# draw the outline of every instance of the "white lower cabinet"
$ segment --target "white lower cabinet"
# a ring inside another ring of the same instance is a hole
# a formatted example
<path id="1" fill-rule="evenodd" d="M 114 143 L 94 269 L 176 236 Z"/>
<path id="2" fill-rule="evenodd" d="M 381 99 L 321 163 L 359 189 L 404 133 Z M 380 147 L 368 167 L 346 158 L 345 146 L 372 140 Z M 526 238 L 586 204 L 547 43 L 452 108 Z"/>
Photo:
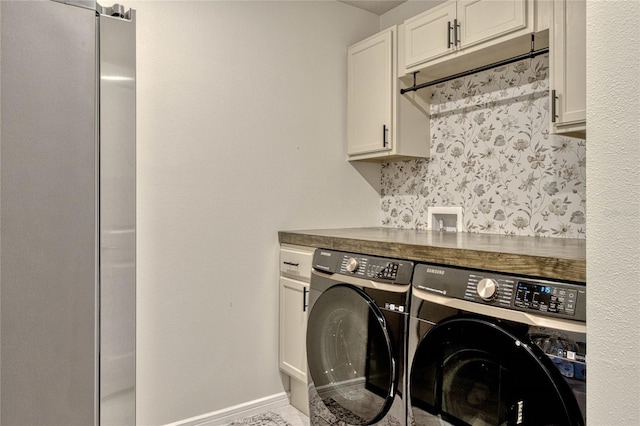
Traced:
<path id="1" fill-rule="evenodd" d="M 280 277 L 280 366 L 281 370 L 293 378 L 305 382 L 307 371 L 305 345 L 305 338 L 307 318 L 307 294 L 309 290 L 309 283 L 295 280 L 285 277 Z"/>
<path id="2" fill-rule="evenodd" d="M 314 249 L 310 247 L 288 245 L 282 244 L 280 252 L 280 280 L 279 297 L 280 303 L 279 312 L 279 366 L 281 371 L 288 376 L 290 384 L 290 403 L 305 414 L 309 414 L 307 381 L 306 330 L 308 311 L 308 296 L 312 257 Z"/>

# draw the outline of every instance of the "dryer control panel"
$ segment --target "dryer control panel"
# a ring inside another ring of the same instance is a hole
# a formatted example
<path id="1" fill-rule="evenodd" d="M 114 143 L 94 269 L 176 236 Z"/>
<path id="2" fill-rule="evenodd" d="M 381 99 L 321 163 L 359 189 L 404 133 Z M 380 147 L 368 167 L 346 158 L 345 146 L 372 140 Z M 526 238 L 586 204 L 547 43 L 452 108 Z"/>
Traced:
<path id="1" fill-rule="evenodd" d="M 565 318 L 582 321 L 586 321 L 586 288 L 585 284 L 549 281 L 541 278 L 520 277 L 508 275 L 487 271 L 472 270 L 435 265 L 418 264 L 415 269 L 413 284 L 415 288 L 449 297 L 456 298 L 503 308 L 524 311 L 534 311 L 539 314 Z"/>

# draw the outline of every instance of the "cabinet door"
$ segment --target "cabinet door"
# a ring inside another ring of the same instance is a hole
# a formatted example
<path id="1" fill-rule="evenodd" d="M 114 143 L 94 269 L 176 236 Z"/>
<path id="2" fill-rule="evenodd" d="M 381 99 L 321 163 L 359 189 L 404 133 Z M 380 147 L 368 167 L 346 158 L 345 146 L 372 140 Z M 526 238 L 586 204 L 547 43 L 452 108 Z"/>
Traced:
<path id="1" fill-rule="evenodd" d="M 393 79 L 393 30 L 387 30 L 348 48 L 348 155 L 391 150 L 393 145 L 392 113 Z"/>
<path id="2" fill-rule="evenodd" d="M 306 349 L 305 343 L 306 339 L 308 284 L 304 282 L 291 279 L 284 277 L 280 277 L 280 369 L 287 374 L 301 382 L 306 383 L 307 372 Z"/>
<path id="3" fill-rule="evenodd" d="M 405 22 L 405 63 L 407 68 L 420 64 L 449 53 L 454 50 L 453 41 L 453 34 L 451 29 L 456 18 L 456 2 L 450 2 L 440 6 L 429 10 Z"/>
<path id="4" fill-rule="evenodd" d="M 457 5 L 457 16 L 460 47 L 465 48 L 526 27 L 527 23 L 527 15 L 526 0 L 458 0 Z"/>
<path id="5" fill-rule="evenodd" d="M 552 111 L 552 133 L 584 131 L 586 124 L 586 1 L 564 0 L 555 0 L 554 5 L 554 13 L 550 44 L 550 80 Z"/>

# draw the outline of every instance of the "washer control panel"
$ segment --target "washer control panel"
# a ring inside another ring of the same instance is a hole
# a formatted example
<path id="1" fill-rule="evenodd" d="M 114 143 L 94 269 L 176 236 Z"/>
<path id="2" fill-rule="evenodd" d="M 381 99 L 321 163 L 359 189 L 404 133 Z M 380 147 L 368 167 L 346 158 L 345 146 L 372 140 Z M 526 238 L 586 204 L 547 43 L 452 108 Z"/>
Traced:
<path id="1" fill-rule="evenodd" d="M 320 249 L 317 249 L 314 255 L 313 267 L 318 270 L 326 272 L 348 275 L 379 282 L 402 284 L 410 284 L 413 273 L 414 263 L 410 261 L 373 256 Z"/>
<path id="2" fill-rule="evenodd" d="M 548 283 L 541 283 L 522 281 L 518 281 L 515 296 L 514 302 L 516 306 L 530 310 L 535 310 L 545 312 L 564 314 L 573 316 L 576 311 L 576 305 L 578 294 L 578 289 L 565 286 L 556 285 L 552 285 Z"/>
<path id="3" fill-rule="evenodd" d="M 513 276 L 487 271 L 479 271 L 435 265 L 420 264 L 415 267 L 413 286 L 419 289 L 446 296 L 503 308 L 524 311 L 534 311 L 540 314 L 586 321 L 586 288 L 585 284 L 550 281 L 543 279 Z"/>

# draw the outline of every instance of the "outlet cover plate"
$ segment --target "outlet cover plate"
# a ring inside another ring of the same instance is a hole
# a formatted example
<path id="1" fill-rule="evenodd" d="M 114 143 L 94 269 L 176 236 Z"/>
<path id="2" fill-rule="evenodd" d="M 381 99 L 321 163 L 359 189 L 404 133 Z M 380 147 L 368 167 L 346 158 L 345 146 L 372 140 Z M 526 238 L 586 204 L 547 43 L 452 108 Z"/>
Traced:
<path id="1" fill-rule="evenodd" d="M 439 230 L 439 221 L 442 220 L 444 225 L 444 230 L 452 232 L 462 232 L 462 206 L 457 206 L 453 207 L 449 206 L 433 206 L 427 208 L 427 229 L 432 230 Z"/>

